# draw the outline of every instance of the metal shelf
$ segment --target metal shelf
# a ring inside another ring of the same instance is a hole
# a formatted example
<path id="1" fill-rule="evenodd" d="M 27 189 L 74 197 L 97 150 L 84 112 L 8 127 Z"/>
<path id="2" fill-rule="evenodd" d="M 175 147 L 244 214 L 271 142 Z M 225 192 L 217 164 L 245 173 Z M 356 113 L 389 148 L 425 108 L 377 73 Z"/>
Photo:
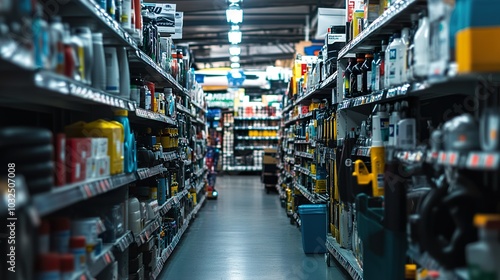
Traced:
<path id="1" fill-rule="evenodd" d="M 234 126 L 234 130 L 278 130 L 279 128 L 279 126 L 273 126 L 263 127 L 245 126 L 244 127 L 240 126 L 236 126 L 235 128 Z"/>
<path id="2" fill-rule="evenodd" d="M 317 194 L 312 194 L 303 186 L 299 184 L 295 183 L 295 186 L 309 201 L 315 204 L 318 204 L 327 203 L 329 199 L 328 198 L 325 194 L 321 196 Z"/>
<path id="3" fill-rule="evenodd" d="M 306 152 L 301 152 L 295 151 L 295 156 L 303 157 L 304 158 L 313 159 L 314 157 L 314 155 Z"/>
<path id="4" fill-rule="evenodd" d="M 118 239 L 117 240 L 114 244 L 114 248 L 120 252 L 124 252 L 135 240 L 133 233 L 131 231 L 127 231 L 123 236 Z"/>
<path id="5" fill-rule="evenodd" d="M 184 233 L 187 229 L 193 217 L 198 213 L 207 197 L 203 196 L 191 213 L 186 217 L 184 225 L 173 239 L 172 243 L 165 249 L 163 251 L 160 258 L 156 268 L 150 275 L 150 279 L 157 279 L 161 272 L 166 262 L 169 258 L 173 252 L 180 241 Z"/>
<path id="6" fill-rule="evenodd" d="M 295 214 L 294 212 L 293 217 L 295 220 L 298 226 L 301 227 L 301 220 L 298 214 L 296 212 Z"/>
<path id="7" fill-rule="evenodd" d="M 190 116 L 192 116 L 190 111 L 184 106 L 178 103 L 176 105 L 177 110 L 189 115 Z"/>
<path id="8" fill-rule="evenodd" d="M 74 204 L 102 194 L 136 181 L 139 174 L 131 173 L 129 174 L 123 174 L 101 178 L 88 180 L 60 187 L 54 187 L 51 191 L 34 195 L 33 202 L 38 215 L 44 216 Z"/>
<path id="9" fill-rule="evenodd" d="M 335 82 L 337 78 L 337 71 L 336 71 L 319 84 L 317 84 L 314 88 L 310 90 L 305 94 L 297 99 L 294 103 L 294 105 L 299 105 L 302 101 L 309 100 L 323 92 L 325 89 L 329 89 L 332 85 L 335 85 L 334 81 Z"/>
<path id="10" fill-rule="evenodd" d="M 135 235 L 135 241 L 138 246 L 139 246 L 148 242 L 152 236 L 155 231 L 160 227 L 160 220 L 161 219 L 157 218 L 153 220 L 145 227 L 144 228 L 141 233 Z"/>
<path id="11" fill-rule="evenodd" d="M 283 109 L 283 113 L 285 113 L 291 110 L 294 106 L 294 104 L 290 104 Z"/>
<path id="12" fill-rule="evenodd" d="M 92 277 L 96 277 L 101 272 L 109 265 L 115 261 L 115 259 L 114 255 L 112 252 L 113 245 L 103 245 L 103 249 L 101 254 L 95 258 L 95 260 L 89 264 L 86 265 L 88 265 L 88 269 Z"/>
<path id="13" fill-rule="evenodd" d="M 198 117 L 197 119 L 196 117 L 196 122 L 197 122 L 202 125 L 205 125 L 206 124 L 205 121 Z"/>
<path id="14" fill-rule="evenodd" d="M 225 170 L 230 171 L 261 171 L 262 169 L 262 167 L 260 166 L 225 166 Z"/>
<path id="15" fill-rule="evenodd" d="M 413 245 L 409 245 L 407 253 L 408 256 L 421 266 L 430 270 L 439 270 L 443 275 L 445 279 L 450 280 L 468 280 L 469 278 L 467 268 L 460 268 L 452 270 L 444 270 L 427 252 L 420 253 L 417 247 Z"/>
<path id="16" fill-rule="evenodd" d="M 326 247 L 330 253 L 340 264 L 349 274 L 353 280 L 363 280 L 363 271 L 353 254 L 350 250 L 342 248 L 340 246 L 335 239 L 331 236 L 327 236 Z"/>
<path id="17" fill-rule="evenodd" d="M 182 192 L 178 193 L 173 197 L 169 198 L 163 205 L 159 207 L 159 211 L 158 212 L 160 216 L 164 216 L 166 213 L 172 209 L 174 205 L 179 204 L 180 200 L 185 196 L 186 196 L 188 192 L 187 190 L 183 190 Z"/>
<path id="18" fill-rule="evenodd" d="M 167 169 L 162 165 L 164 164 L 161 164 L 154 167 L 148 168 L 141 168 L 137 170 L 137 174 L 138 180 L 144 180 L 144 179 L 152 177 L 162 173 L 163 171 L 167 171 Z"/>
<path id="19" fill-rule="evenodd" d="M 258 137 L 242 136 L 237 136 L 237 139 L 240 140 L 279 140 L 279 137 Z"/>
<path id="20" fill-rule="evenodd" d="M 371 24 L 341 50 L 338 55 L 338 59 L 342 59 L 349 53 L 355 53 L 362 50 L 366 51 L 380 45 L 378 40 L 377 44 L 369 46 L 366 43 L 373 39 L 376 35 L 383 34 L 387 34 L 391 31 L 400 30 L 400 20 L 398 24 L 388 30 L 387 26 L 398 19 L 404 18 L 408 21 L 410 17 L 408 16 L 411 12 L 411 8 L 416 4 L 423 1 L 419 0 L 400 0 L 388 9 Z M 384 28 L 384 33 L 380 32 Z"/>
<path id="21" fill-rule="evenodd" d="M 20 71 L 7 72 L 3 73 L 2 85 L 5 90 L 0 91 L 0 99 L 7 99 L 11 101 L 14 99 L 33 104 L 37 104 L 54 107 L 82 111 L 88 111 L 95 108 L 92 106 L 101 105 L 135 111 L 135 103 L 121 97 L 93 88 L 90 86 L 50 71 L 42 70 L 33 71 L 31 70 L 18 70 Z M 13 95 L 11 89 L 18 93 Z M 1 64 L 6 61 L 0 61 Z M 22 83 L 19 82 L 22 78 Z"/>
<path id="22" fill-rule="evenodd" d="M 198 193 L 204 188 L 205 184 L 205 182 L 201 182 L 197 185 L 196 189 L 196 193 Z"/>
<path id="23" fill-rule="evenodd" d="M 148 120 L 152 120 L 160 122 L 169 124 L 175 126 L 177 125 L 177 122 L 170 117 L 167 116 L 156 112 L 154 112 L 140 108 L 136 108 L 135 111 L 135 116 L 139 118 L 147 119 Z M 131 118 L 132 122 L 135 118 Z"/>
<path id="24" fill-rule="evenodd" d="M 199 104 L 193 101 L 191 101 L 191 104 L 200 110 L 205 114 L 207 113 L 206 109 Z"/>
<path id="25" fill-rule="evenodd" d="M 297 144 L 310 144 L 311 142 L 312 141 L 304 140 L 295 140 L 294 143 Z"/>
<path id="26" fill-rule="evenodd" d="M 233 149 L 235 150 L 261 150 L 275 148 L 275 146 L 238 146 Z"/>
<path id="27" fill-rule="evenodd" d="M 282 118 L 280 117 L 240 117 L 236 116 L 235 118 L 234 116 L 234 120 L 254 120 L 256 121 L 261 120 L 279 120 Z"/>

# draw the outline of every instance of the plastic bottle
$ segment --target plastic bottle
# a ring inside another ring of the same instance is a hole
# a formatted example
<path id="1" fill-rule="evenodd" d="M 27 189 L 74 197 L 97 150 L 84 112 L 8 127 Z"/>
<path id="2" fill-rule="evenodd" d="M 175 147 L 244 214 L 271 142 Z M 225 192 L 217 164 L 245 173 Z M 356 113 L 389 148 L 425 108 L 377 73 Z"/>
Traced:
<path id="1" fill-rule="evenodd" d="M 65 73 L 64 69 L 65 65 L 64 44 L 64 27 L 61 20 L 61 17 L 57 16 L 53 16 L 51 21 L 50 26 L 51 58 L 51 67 L 56 73 L 61 74 Z"/>
<path id="2" fill-rule="evenodd" d="M 114 119 L 123 125 L 124 133 L 124 142 L 123 146 L 124 162 L 124 173 L 133 173 L 135 164 L 133 160 L 132 149 L 133 145 L 132 140 L 132 134 L 128 117 L 128 110 L 115 110 L 114 113 L 115 116 Z"/>
<path id="3" fill-rule="evenodd" d="M 390 126 L 389 119 L 389 114 L 387 108 L 385 104 L 380 104 L 382 105 L 378 105 L 378 107 L 377 116 L 380 122 L 380 130 L 381 138 L 385 146 L 387 146 L 389 141 L 389 131 L 390 129 L 389 124 Z"/>
<path id="4" fill-rule="evenodd" d="M 407 76 L 406 78 L 408 82 L 412 82 L 416 80 L 415 79 L 413 72 L 413 64 L 414 50 L 415 44 L 414 46 L 415 33 L 417 32 L 419 25 L 419 15 L 414 13 L 415 14 L 411 14 L 411 16 L 412 26 L 410 30 L 410 37 L 409 35 L 410 40 L 409 44 L 406 66 L 407 64 Z"/>
<path id="5" fill-rule="evenodd" d="M 115 47 L 105 47 L 106 65 L 106 73 L 107 71 L 106 80 L 106 91 L 107 91 L 113 94 L 119 95 L 120 91 L 120 83 L 119 66 L 118 62 L 117 51 Z"/>
<path id="6" fill-rule="evenodd" d="M 64 75 L 69 78 L 74 79 L 75 79 L 75 76 L 78 72 L 77 64 L 78 60 L 77 61 L 78 58 L 75 50 L 72 43 L 69 25 L 65 24 L 64 25 L 64 35 L 63 39 L 64 49 Z"/>
<path id="7" fill-rule="evenodd" d="M 109 15 L 113 18 L 115 18 L 116 9 L 115 0 L 107 0 L 106 6 L 107 4 L 106 10 Z"/>
<path id="8" fill-rule="evenodd" d="M 479 241 L 467 245 L 466 250 L 466 256 L 470 280 L 500 280 L 500 268 L 498 265 L 498 261 L 500 258 L 500 215 L 496 214 L 477 214 L 474 218 L 474 223 L 479 229 Z"/>
<path id="9" fill-rule="evenodd" d="M 132 10 L 132 0 L 123 0 L 122 3 L 122 11 L 121 18 L 120 22 L 122 27 L 127 30 L 128 30 L 131 28 L 131 24 L 132 14 L 131 16 Z"/>
<path id="10" fill-rule="evenodd" d="M 353 96 L 351 96 L 350 85 L 350 77 L 352 72 L 352 68 L 354 64 L 354 63 L 353 59 L 349 58 L 349 62 L 344 72 L 344 98 L 349 98 Z"/>
<path id="11" fill-rule="evenodd" d="M 391 87 L 391 83 L 389 71 L 390 61 L 390 45 L 391 45 L 393 41 L 393 37 L 391 36 L 388 42 L 388 44 L 385 50 L 384 59 L 384 86 L 383 88 L 387 89 Z"/>
<path id="12" fill-rule="evenodd" d="M 46 254 L 41 254 L 37 256 L 36 265 L 36 280 L 61 280 L 60 267 L 60 259 L 58 254 L 54 253 L 48 253 Z"/>
<path id="13" fill-rule="evenodd" d="M 373 92 L 375 90 L 376 86 L 375 86 L 377 79 L 377 67 L 380 57 L 380 49 L 376 48 L 373 55 L 373 58 L 371 66 L 371 75 L 368 76 L 369 83 L 368 90 L 369 92 Z"/>
<path id="14" fill-rule="evenodd" d="M 92 37 L 94 57 L 94 61 L 92 71 L 92 86 L 97 89 L 102 90 L 106 90 L 106 85 L 107 81 L 106 74 L 107 76 L 105 54 L 103 44 L 103 40 L 102 33 L 92 33 Z"/>
<path id="15" fill-rule="evenodd" d="M 389 141 L 388 145 L 391 146 L 395 146 L 397 142 L 397 134 L 396 127 L 401 118 L 399 110 L 400 110 L 400 106 L 399 103 L 395 103 L 393 110 L 389 119 Z"/>
<path id="16" fill-rule="evenodd" d="M 389 47 L 390 51 L 389 52 L 389 74 L 390 86 L 396 86 L 401 84 L 402 60 L 404 57 L 403 53 L 406 51 L 406 47 L 401 38 L 401 34 L 395 33 L 393 36 L 393 41 Z"/>
<path id="17" fill-rule="evenodd" d="M 126 99 L 131 99 L 130 84 L 130 73 L 128 59 L 127 50 L 123 47 L 118 47 L 117 50 L 118 59 L 118 63 L 120 71 L 119 77 L 120 81 L 120 87 L 119 85 L 120 92 L 120 96 Z"/>
<path id="18" fill-rule="evenodd" d="M 397 123 L 396 132 L 396 141 L 397 141 L 395 145 L 400 149 L 406 150 L 410 150 L 415 149 L 416 145 L 416 118 L 410 118 L 409 105 L 407 101 L 403 101 L 401 104 L 401 120 Z"/>
<path id="19" fill-rule="evenodd" d="M 92 33 L 89 27 L 78 27 L 73 29 L 73 33 L 78 36 L 83 44 L 84 59 L 83 62 L 83 72 L 82 81 L 87 84 L 91 84 L 91 75 L 93 64 L 94 59 L 93 52 Z"/>
<path id="20" fill-rule="evenodd" d="M 374 60 L 374 55 L 372 54 L 366 54 L 365 56 L 365 60 L 362 66 L 362 94 L 366 95 L 371 93 L 372 70 L 372 64 Z"/>
<path id="21" fill-rule="evenodd" d="M 74 269 L 77 271 L 85 270 L 87 261 L 86 248 L 86 238 L 83 236 L 72 236 L 70 239 L 70 253 L 74 255 L 74 264 L 75 262 Z"/>
<path id="22" fill-rule="evenodd" d="M 43 9 L 41 5 L 37 5 L 35 15 L 32 21 L 33 39 L 33 47 L 34 59 L 35 67 L 41 69 L 51 69 L 50 64 L 50 57 L 49 34 L 49 30 L 47 22 L 43 18 Z"/>
<path id="23" fill-rule="evenodd" d="M 423 79 L 427 77 L 429 71 L 430 55 L 429 56 L 430 48 L 430 27 L 429 20 L 425 11 L 420 14 L 420 24 L 414 38 L 414 52 L 412 66 L 412 72 L 415 78 L 419 79 Z"/>
<path id="24" fill-rule="evenodd" d="M 364 62 L 364 58 L 361 54 L 356 60 L 356 64 L 353 66 L 352 71 L 350 78 L 351 97 L 356 97 L 362 94 L 363 90 L 362 85 L 363 87 L 363 75 L 362 66 Z"/>
<path id="25" fill-rule="evenodd" d="M 385 87 L 385 52 L 387 48 L 387 46 L 383 40 L 382 42 L 382 47 L 379 54 L 379 57 L 376 63 L 375 76 L 374 90 L 376 91 L 383 90 Z"/>
<path id="26" fill-rule="evenodd" d="M 403 51 L 399 53 L 398 61 L 399 59 L 401 64 L 400 69 L 400 83 L 405 83 L 408 81 L 407 78 L 408 67 L 407 62 L 408 52 L 410 45 L 410 28 L 403 28 L 401 32 L 401 40 L 404 46 L 404 47 Z"/>

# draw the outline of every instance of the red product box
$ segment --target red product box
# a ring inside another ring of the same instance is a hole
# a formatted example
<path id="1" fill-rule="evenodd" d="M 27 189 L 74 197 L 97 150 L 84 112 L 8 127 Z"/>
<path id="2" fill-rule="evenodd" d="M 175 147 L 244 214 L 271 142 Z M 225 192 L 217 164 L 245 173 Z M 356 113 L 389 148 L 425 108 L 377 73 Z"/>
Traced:
<path id="1" fill-rule="evenodd" d="M 72 183 L 81 181 L 85 179 L 86 173 L 87 158 L 91 156 L 92 147 L 92 143 L 91 138 L 66 138 L 66 156 L 67 178 L 67 183 Z"/>
<path id="2" fill-rule="evenodd" d="M 301 106 L 301 115 L 307 115 L 305 114 L 309 113 L 309 106 Z"/>
<path id="3" fill-rule="evenodd" d="M 63 133 L 57 133 L 55 141 L 55 157 L 54 155 L 55 163 L 55 186 L 61 186 L 66 184 L 66 135 Z"/>

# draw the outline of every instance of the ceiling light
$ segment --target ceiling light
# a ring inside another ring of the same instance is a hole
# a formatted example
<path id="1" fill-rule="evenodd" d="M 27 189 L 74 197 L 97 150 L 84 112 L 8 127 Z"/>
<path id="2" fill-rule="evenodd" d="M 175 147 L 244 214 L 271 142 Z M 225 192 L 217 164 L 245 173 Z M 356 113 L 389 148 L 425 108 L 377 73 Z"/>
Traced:
<path id="1" fill-rule="evenodd" d="M 242 0 L 228 0 L 229 3 L 234 4 L 242 3 L 244 1 Z"/>
<path id="2" fill-rule="evenodd" d="M 237 44 L 241 43 L 242 38 L 242 34 L 240 30 L 239 31 L 239 26 L 235 25 L 234 24 L 231 28 L 231 31 L 228 32 L 228 39 L 231 44 Z"/>
<path id="3" fill-rule="evenodd" d="M 236 63 L 240 62 L 240 57 L 238 56 L 232 56 L 231 55 L 230 60 L 232 63 Z"/>
<path id="4" fill-rule="evenodd" d="M 230 55 L 235 56 L 240 55 L 241 53 L 241 48 L 239 46 L 235 45 L 231 46 L 230 45 L 229 51 Z"/>
<path id="5" fill-rule="evenodd" d="M 229 23 L 236 24 L 242 23 L 243 19 L 243 11 L 238 4 L 231 4 L 226 11 L 227 22 Z"/>
<path id="6" fill-rule="evenodd" d="M 234 68 L 232 69 L 236 68 L 240 68 L 240 63 L 231 63 L 231 68 Z"/>

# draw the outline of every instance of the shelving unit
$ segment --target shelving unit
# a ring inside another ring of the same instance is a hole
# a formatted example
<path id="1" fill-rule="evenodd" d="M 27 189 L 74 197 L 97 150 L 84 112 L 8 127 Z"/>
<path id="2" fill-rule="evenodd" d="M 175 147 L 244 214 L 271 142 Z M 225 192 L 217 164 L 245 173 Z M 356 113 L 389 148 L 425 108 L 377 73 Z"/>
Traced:
<path id="1" fill-rule="evenodd" d="M 446 251 L 453 246 L 440 248 L 443 238 L 431 244 L 431 236 L 423 237 L 418 234 L 433 230 L 433 236 L 444 236 L 449 240 L 461 233 L 464 226 L 474 232 L 472 218 L 460 223 L 457 219 L 437 214 L 436 208 L 447 212 L 462 211 L 471 217 L 478 213 L 476 208 L 462 205 L 448 205 L 446 201 L 459 191 L 462 183 L 458 183 L 463 178 L 478 195 L 473 201 L 481 205 L 482 211 L 499 214 L 495 202 L 491 202 L 491 193 L 499 194 L 491 187 L 498 179 L 497 172 L 500 168 L 500 156 L 497 151 L 488 150 L 478 137 L 467 138 L 470 149 L 450 144 L 456 132 L 463 127 L 464 134 L 486 133 L 478 128 L 486 122 L 485 115 L 490 110 L 498 111 L 497 92 L 499 73 L 481 73 L 459 74 L 460 60 L 443 62 L 441 72 L 430 69 L 427 74 L 417 78 L 411 75 L 401 83 L 373 91 L 369 88 L 370 80 L 363 80 L 363 90 L 354 91 L 350 82 L 359 77 L 350 75 L 346 71 L 350 58 L 364 58 L 367 53 L 380 52 L 380 46 L 386 45 L 390 36 L 401 31 L 402 27 L 417 26 L 415 15 L 424 10 L 434 13 L 442 13 L 428 6 L 428 1 L 413 0 L 392 1 L 388 9 L 339 50 L 334 74 L 324 77 L 313 72 L 326 64 L 325 60 L 307 68 L 312 70 L 302 77 L 293 76 L 283 107 L 283 118 L 281 122 L 280 141 L 281 176 L 279 181 L 293 197 L 292 207 L 286 209 L 292 220 L 297 219 L 297 206 L 303 203 L 328 203 L 327 265 L 334 257 L 353 279 L 403 279 L 406 261 L 417 264 L 419 270 L 436 270 L 442 276 L 438 279 L 468 279 L 463 253 L 466 245 L 478 239 L 466 233 L 462 243 L 454 245 L 455 255 L 445 258 L 434 251 L 441 250 Z M 404 121 L 415 119 L 415 132 L 411 131 L 410 140 L 404 138 L 408 134 L 394 135 L 404 139 L 389 147 L 389 127 L 397 132 L 398 123 L 391 123 L 391 116 L 399 114 Z M 382 119 L 381 126 L 385 144 L 382 151 L 371 147 L 373 121 L 376 114 Z M 315 195 L 312 174 L 324 176 L 326 170 L 326 194 Z M 437 34 L 441 31 L 431 29 L 453 24 L 444 16 L 443 22 L 431 22 L 429 34 Z M 431 35 L 429 53 L 437 54 L 437 39 Z M 422 203 L 424 196 L 431 193 L 435 196 L 432 205 Z M 442 198 L 437 198 L 436 185 L 447 188 Z M 387 213 L 406 213 L 407 207 L 411 208 L 411 214 L 394 217 Z M 379 252 L 373 252 L 375 242 L 385 242 Z M 383 167 L 376 173 L 377 159 L 384 159 Z M 356 167 L 365 164 L 366 169 L 356 173 Z M 299 56 L 294 65 L 306 64 Z M 319 104 L 309 100 L 328 100 Z M 410 42 L 415 31 L 410 29 Z M 447 56 L 445 49 L 439 55 Z M 373 8 L 370 3 L 365 12 Z M 418 250 L 419 247 L 434 250 Z M 452 41 L 456 36 L 447 36 Z M 465 120 L 471 124 L 466 128 Z M 386 264 L 391 270 L 384 269 Z"/>
<path id="2" fill-rule="evenodd" d="M 92 0 L 73 0 L 57 6 L 59 16 L 72 27 L 84 26 L 95 32 L 102 33 L 104 46 L 125 48 L 131 78 L 137 77 L 154 83 L 158 92 L 163 92 L 165 88 L 171 88 L 176 111 L 172 114 L 144 108 L 130 97 L 124 97 L 96 88 L 89 84 L 47 70 L 35 68 L 33 50 L 27 50 L 15 41 L 15 36 L 6 38 L 1 35 L 2 47 L 0 54 L 0 72 L 2 76 L 2 85 L 0 91 L 0 107 L 10 119 L 1 123 L 0 130 L 5 126 L 22 126 L 43 127 L 52 133 L 52 140 L 56 140 L 56 134 L 65 131 L 66 126 L 79 121 L 90 122 L 97 119 L 113 120 L 115 108 L 128 111 L 128 120 L 135 144 L 145 146 L 149 152 L 154 151 L 155 160 L 132 156 L 139 166 L 127 173 L 119 172 L 95 178 L 83 175 L 84 179 L 75 179 L 76 183 L 64 183 L 60 186 L 52 186 L 50 190 L 33 192 L 28 179 L 25 185 L 19 173 L 17 191 L 25 200 L 19 199 L 19 211 L 31 211 L 33 234 L 34 239 L 27 242 L 18 242 L 17 249 L 35 256 L 39 253 L 32 242 L 37 238 L 36 229 L 41 221 L 48 221 L 55 217 L 66 217 L 73 220 L 94 215 L 100 218 L 117 205 L 124 212 L 130 198 L 137 197 L 154 211 L 154 216 L 139 233 L 133 234 L 129 228 L 113 242 L 104 244 L 100 255 L 87 264 L 87 270 L 75 274 L 74 279 L 101 279 L 110 266 L 118 263 L 120 278 L 127 279 L 135 272 L 129 270 L 128 252 L 130 247 L 147 245 L 157 237 L 164 226 L 164 217 L 176 217 L 177 210 L 184 209 L 191 212 L 186 218 L 180 217 L 179 221 L 183 227 L 175 238 L 175 243 L 168 244 L 173 251 L 192 219 L 202 206 L 205 199 L 204 192 L 206 140 L 201 138 L 206 127 L 205 115 L 207 111 L 204 99 L 199 100 L 194 88 L 185 89 L 186 83 L 179 83 L 171 74 L 143 51 L 136 38 L 124 29 Z M 172 182 L 178 183 L 178 193 L 173 196 L 167 195 L 165 203 L 158 205 L 158 200 L 140 197 L 136 189 L 156 186 L 158 178 L 165 178 L 169 189 Z M 156 134 L 172 138 L 162 142 L 158 136 L 156 143 L 165 143 L 162 151 L 146 145 L 145 138 Z M 23 264 L 15 268 L 25 271 L 35 271 L 35 263 Z M 194 207 L 193 198 L 188 195 L 189 191 L 196 191 L 198 202 Z M 192 178 L 194 190 L 188 190 L 192 186 L 184 184 L 187 177 Z M 128 140 L 122 140 L 120 150 L 133 149 L 123 144 Z M 120 212 L 121 218 L 128 219 L 129 214 Z M 108 225 L 97 234 L 111 230 Z M 8 46 L 12 47 L 10 52 L 5 51 Z M 35 134 L 32 143 L 37 144 Z M 91 165 L 84 161 L 78 164 Z M 21 237 L 25 232 L 17 232 Z M 143 270 L 149 271 L 145 264 Z M 180 169 L 176 163 L 182 163 Z"/>

